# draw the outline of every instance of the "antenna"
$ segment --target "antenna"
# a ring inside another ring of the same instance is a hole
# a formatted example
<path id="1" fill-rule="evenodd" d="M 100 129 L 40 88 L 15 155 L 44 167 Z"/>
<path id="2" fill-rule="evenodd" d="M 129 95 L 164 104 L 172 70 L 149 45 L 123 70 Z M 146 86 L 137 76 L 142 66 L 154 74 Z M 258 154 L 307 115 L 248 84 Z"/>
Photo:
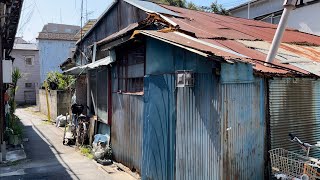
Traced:
<path id="1" fill-rule="evenodd" d="M 83 59 L 82 52 L 82 30 L 83 26 L 82 28 L 83 24 L 83 0 L 81 0 L 81 21 L 80 34 L 81 38 L 80 43 L 80 52 L 81 50 L 80 54 L 81 64 L 82 66 L 82 57 Z"/>
<path id="2" fill-rule="evenodd" d="M 88 21 L 88 0 L 86 0 L 86 21 Z"/>

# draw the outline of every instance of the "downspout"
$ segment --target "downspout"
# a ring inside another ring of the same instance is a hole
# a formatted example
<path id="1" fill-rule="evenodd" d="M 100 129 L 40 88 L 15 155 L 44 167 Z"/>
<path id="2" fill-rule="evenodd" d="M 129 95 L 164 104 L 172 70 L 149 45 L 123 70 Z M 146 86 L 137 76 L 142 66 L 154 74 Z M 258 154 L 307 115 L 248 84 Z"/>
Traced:
<path id="1" fill-rule="evenodd" d="M 284 9 L 284 10 L 280 21 L 274 37 L 272 43 L 271 47 L 266 60 L 267 63 L 272 63 L 277 53 L 286 27 L 290 12 L 294 9 L 297 2 L 297 0 L 285 0 L 284 5 L 283 3 Z"/>

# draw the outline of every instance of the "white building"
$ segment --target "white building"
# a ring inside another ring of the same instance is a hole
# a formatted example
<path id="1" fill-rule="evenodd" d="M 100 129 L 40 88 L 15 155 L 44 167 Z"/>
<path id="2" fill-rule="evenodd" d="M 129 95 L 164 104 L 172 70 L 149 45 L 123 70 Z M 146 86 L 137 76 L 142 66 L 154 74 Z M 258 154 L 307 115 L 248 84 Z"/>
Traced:
<path id="1" fill-rule="evenodd" d="M 36 91 L 38 90 L 40 82 L 40 70 L 39 55 L 39 51 L 36 44 L 28 43 L 21 38 L 16 38 L 14 46 L 11 55 L 15 59 L 13 63 L 13 68 L 18 68 L 22 74 L 22 78 L 19 80 L 17 85 L 18 87 L 16 94 L 16 102 L 19 104 L 36 104 Z"/>
<path id="2" fill-rule="evenodd" d="M 283 10 L 283 6 L 284 0 L 252 0 L 240 5 L 233 8 L 229 10 L 232 16 L 259 20 L 275 24 L 279 23 Z M 297 8 L 292 11 L 289 18 L 288 23 L 288 27 L 296 29 L 300 31 L 316 35 L 320 35 L 320 24 L 318 19 L 320 16 L 320 0 L 298 0 Z"/>

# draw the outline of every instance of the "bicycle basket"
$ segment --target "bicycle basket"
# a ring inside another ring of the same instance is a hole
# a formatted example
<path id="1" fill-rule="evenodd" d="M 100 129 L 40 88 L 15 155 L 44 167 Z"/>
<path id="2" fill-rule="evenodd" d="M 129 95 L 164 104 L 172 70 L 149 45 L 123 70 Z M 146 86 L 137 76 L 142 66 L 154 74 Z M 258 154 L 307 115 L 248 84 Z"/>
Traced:
<path id="1" fill-rule="evenodd" d="M 290 178 L 300 178 L 304 173 L 304 171 L 305 165 L 309 164 L 308 157 L 303 156 L 281 148 L 277 148 L 269 151 L 271 161 L 272 173 L 274 174 L 278 173 L 285 174 Z"/>
<path id="2" fill-rule="evenodd" d="M 314 180 L 318 179 L 316 180 L 320 179 L 320 168 L 316 163 L 312 162 L 310 163 L 306 163 L 305 166 L 304 170 L 304 174 L 308 175 L 310 178 L 310 180 Z"/>

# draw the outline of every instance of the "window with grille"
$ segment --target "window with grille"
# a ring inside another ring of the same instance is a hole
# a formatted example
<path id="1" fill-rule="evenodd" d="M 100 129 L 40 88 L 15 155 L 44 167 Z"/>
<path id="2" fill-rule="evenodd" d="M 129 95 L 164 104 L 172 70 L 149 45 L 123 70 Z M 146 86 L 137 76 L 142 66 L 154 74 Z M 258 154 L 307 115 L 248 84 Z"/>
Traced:
<path id="1" fill-rule="evenodd" d="M 134 48 L 128 49 L 121 49 L 121 53 L 119 53 L 118 57 L 118 90 L 124 92 L 128 92 L 132 93 L 137 92 L 142 92 L 143 90 L 143 81 L 145 73 L 145 46 L 143 45 L 134 45 Z"/>
<path id="2" fill-rule="evenodd" d="M 32 83 L 25 83 L 25 88 L 32 88 Z"/>
<path id="3" fill-rule="evenodd" d="M 33 65 L 33 57 L 31 56 L 27 56 L 26 55 L 25 60 L 26 65 Z"/>

